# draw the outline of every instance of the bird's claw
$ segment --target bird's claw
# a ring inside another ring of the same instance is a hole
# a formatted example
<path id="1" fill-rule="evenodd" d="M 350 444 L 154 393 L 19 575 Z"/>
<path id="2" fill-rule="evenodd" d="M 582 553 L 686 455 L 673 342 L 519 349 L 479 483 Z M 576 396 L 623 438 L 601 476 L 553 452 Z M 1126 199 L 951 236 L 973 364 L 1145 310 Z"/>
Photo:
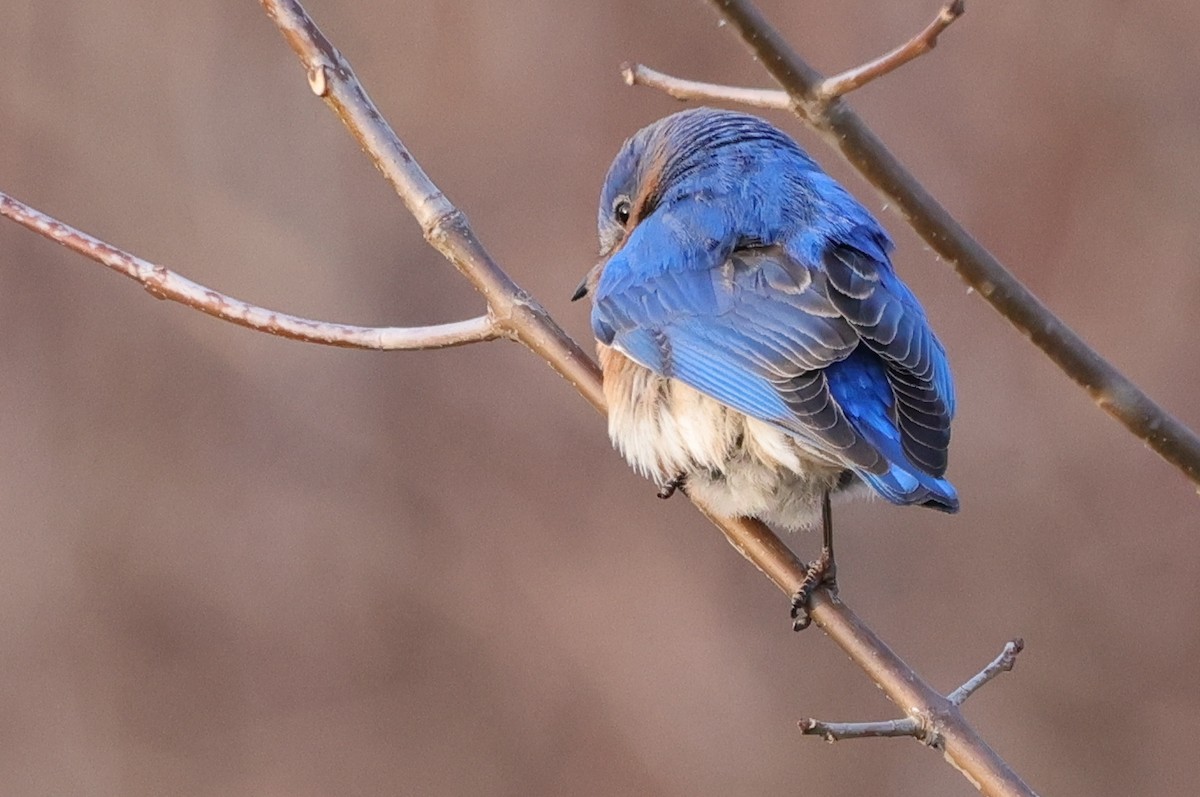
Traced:
<path id="1" fill-rule="evenodd" d="M 801 631 L 808 627 L 812 621 L 808 605 L 813 592 L 821 586 L 825 586 L 836 595 L 837 586 L 836 579 L 836 565 L 830 548 L 824 546 L 820 557 L 807 565 L 805 576 L 796 592 L 792 597 L 791 617 L 793 618 L 793 630 Z"/>
<path id="2" fill-rule="evenodd" d="M 666 483 L 659 485 L 659 490 L 657 493 L 657 497 L 664 500 L 672 497 L 676 491 L 684 487 L 685 481 L 685 474 L 679 474 Z"/>

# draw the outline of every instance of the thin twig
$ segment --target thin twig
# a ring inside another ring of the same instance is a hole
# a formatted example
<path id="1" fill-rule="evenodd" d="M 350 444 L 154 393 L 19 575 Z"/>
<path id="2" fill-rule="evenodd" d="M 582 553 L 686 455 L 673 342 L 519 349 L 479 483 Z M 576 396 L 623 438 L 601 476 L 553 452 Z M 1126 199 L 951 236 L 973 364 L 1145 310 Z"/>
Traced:
<path id="1" fill-rule="evenodd" d="M 792 100 L 786 92 L 778 90 L 735 87 L 682 79 L 655 70 L 641 64 L 627 63 L 621 66 L 621 73 L 626 84 L 630 86 L 644 86 L 657 89 L 681 101 L 694 100 L 726 102 L 771 110 L 790 110 Z"/>
<path id="2" fill-rule="evenodd" d="M 0 192 L 0 214 L 78 253 L 97 261 L 138 282 L 156 298 L 176 301 L 210 315 L 239 325 L 295 340 L 341 347 L 378 350 L 410 350 L 443 348 L 497 339 L 503 335 L 489 315 L 441 325 L 420 327 L 363 327 L 301 318 L 254 305 L 220 293 L 190 280 L 162 266 L 149 262 L 84 233 Z"/>
<path id="3" fill-rule="evenodd" d="M 965 12 L 964 0 L 951 0 L 925 28 L 908 42 L 876 59 L 823 80 L 817 85 L 815 93 L 818 99 L 826 102 L 849 93 L 880 77 L 885 75 L 933 49 L 940 34 Z"/>
<path id="4" fill-rule="evenodd" d="M 960 277 L 1085 390 L 1097 404 L 1192 480 L 1200 485 L 1200 437 L 1157 404 L 1050 311 L 952 217 L 900 163 L 843 100 L 823 101 L 816 95 L 824 78 L 795 52 L 749 0 L 710 0 L 732 25 L 758 59 L 789 94 L 793 111 L 824 136 L 903 216 L 919 235 L 956 270 Z"/>
<path id="5" fill-rule="evenodd" d="M 873 722 L 826 722 L 811 718 L 806 718 L 797 722 L 803 735 L 817 735 L 829 742 L 860 738 L 918 736 L 919 732 L 919 724 L 910 718 Z"/>
<path id="6" fill-rule="evenodd" d="M 948 695 L 947 699 L 954 705 L 959 706 L 978 690 L 1003 672 L 1008 672 L 1012 670 L 1018 656 L 1024 650 L 1024 641 L 1018 638 L 1006 643 L 999 655 L 982 670 Z"/>

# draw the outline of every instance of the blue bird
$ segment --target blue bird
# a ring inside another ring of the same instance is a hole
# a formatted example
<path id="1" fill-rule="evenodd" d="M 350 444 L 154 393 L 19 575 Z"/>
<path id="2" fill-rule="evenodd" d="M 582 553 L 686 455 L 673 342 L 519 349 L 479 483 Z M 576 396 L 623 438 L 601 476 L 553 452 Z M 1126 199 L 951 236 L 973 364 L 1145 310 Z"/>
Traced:
<path id="1" fill-rule="evenodd" d="M 898 505 L 921 505 L 953 513 L 960 507 L 954 487 L 944 477 L 955 397 L 948 360 L 917 299 L 895 272 L 888 257 L 893 243 L 878 222 L 787 135 L 756 116 L 698 107 L 660 119 L 626 141 L 609 169 L 600 198 L 598 224 L 602 258 L 584 279 L 574 297 L 593 296 L 591 322 L 602 366 L 611 440 L 635 470 L 655 481 L 666 498 L 679 488 L 717 515 L 754 517 L 791 531 L 824 521 L 824 547 L 792 605 L 798 628 L 807 625 L 806 601 L 812 589 L 833 577 L 831 498 L 873 492 Z"/>

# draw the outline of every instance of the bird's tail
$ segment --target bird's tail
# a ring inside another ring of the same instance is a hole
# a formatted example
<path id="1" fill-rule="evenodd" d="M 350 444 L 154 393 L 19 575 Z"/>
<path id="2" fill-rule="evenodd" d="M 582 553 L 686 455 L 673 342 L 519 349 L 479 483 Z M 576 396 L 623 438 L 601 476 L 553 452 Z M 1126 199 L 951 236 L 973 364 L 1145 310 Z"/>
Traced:
<path id="1" fill-rule="evenodd" d="M 894 398 L 884 365 L 877 357 L 861 346 L 849 358 L 826 369 L 831 392 L 854 427 L 882 456 L 888 464 L 887 470 L 877 474 L 865 469 L 855 469 L 858 476 L 892 504 L 924 506 L 950 513 L 958 512 L 959 500 L 954 486 L 946 479 L 928 472 L 913 463 L 906 454 L 901 443 L 901 432 L 894 419 Z"/>
<path id="2" fill-rule="evenodd" d="M 893 460 L 887 472 L 880 474 L 860 471 L 859 476 L 885 498 L 894 504 L 923 506 L 954 514 L 959 510 L 959 500 L 954 486 L 946 479 L 932 476 L 914 468 L 909 469 Z M 896 451 L 903 462 L 907 465 L 907 460 L 900 451 Z M 892 460 L 892 452 L 883 452 Z"/>

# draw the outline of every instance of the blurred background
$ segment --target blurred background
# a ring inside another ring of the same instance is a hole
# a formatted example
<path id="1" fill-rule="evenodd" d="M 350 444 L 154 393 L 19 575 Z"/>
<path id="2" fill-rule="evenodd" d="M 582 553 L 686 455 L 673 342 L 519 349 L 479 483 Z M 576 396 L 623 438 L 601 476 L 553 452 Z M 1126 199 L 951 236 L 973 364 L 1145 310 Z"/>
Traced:
<path id="1" fill-rule="evenodd" d="M 305 345 L 251 332 L 153 298 L 108 270 L 3 221 L 0 247 L 0 793 L 17 795 L 682 794 L 966 795 L 975 791 L 935 753 L 900 739 L 826 745 L 798 734 L 797 718 L 882 719 L 899 714 L 821 632 L 791 633 L 786 601 L 684 500 L 662 501 L 611 452 L 601 419 L 551 370 L 517 345 L 495 343 L 442 352 L 364 353 Z M 955 277 L 849 168 L 792 117 L 771 114 L 887 223 L 898 242 L 897 267 L 924 302 L 953 359 L 961 399 L 949 471 L 964 501 L 958 517 L 867 502 L 838 512 L 842 597 L 935 686 L 950 690 L 1020 634 L 1029 645 L 1016 670 L 973 698 L 966 714 L 1031 785 L 1047 795 L 1193 795 L 1199 778 L 1200 541 L 1196 487 L 1121 428 Z M 0 52 L 0 189 L 124 248 L 229 294 L 296 314 L 362 324 L 432 324 L 480 313 L 483 303 L 437 254 L 331 113 L 312 96 L 296 58 L 254 1 L 5 0 Z M 852 96 L 852 104 L 936 196 L 1070 325 L 1187 424 L 1200 427 L 1200 268 L 1199 6 L 1168 0 L 1151 13 L 1119 1 L 974 3 L 932 54 Z M 629 59 L 692 78 L 769 87 L 768 77 L 704 2 L 310 2 L 307 9 L 346 55 L 395 128 L 497 258 L 580 340 L 588 339 L 587 309 L 567 299 L 595 256 L 594 203 L 609 161 L 627 134 L 682 106 L 659 93 L 623 86 L 617 66 Z M 916 32 L 936 14 L 939 0 L 778 3 L 763 8 L 805 57 L 828 73 L 870 59 Z M 809 533 L 789 540 L 807 557 L 820 541 Z"/>

